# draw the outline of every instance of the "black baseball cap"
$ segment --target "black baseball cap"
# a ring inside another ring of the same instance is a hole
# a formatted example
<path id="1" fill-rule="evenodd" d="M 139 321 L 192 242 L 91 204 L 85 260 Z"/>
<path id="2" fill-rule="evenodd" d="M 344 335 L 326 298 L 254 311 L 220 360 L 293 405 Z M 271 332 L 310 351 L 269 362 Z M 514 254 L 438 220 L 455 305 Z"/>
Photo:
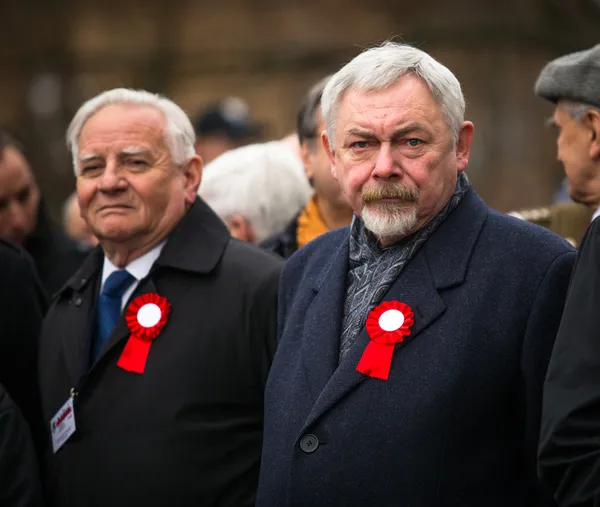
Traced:
<path id="1" fill-rule="evenodd" d="M 242 99 L 238 97 L 228 97 L 212 104 L 200 112 L 198 116 L 193 120 L 193 124 L 195 132 L 198 137 L 221 134 L 234 141 L 244 140 L 250 138 L 258 138 L 262 135 L 263 129 L 263 125 L 252 120 L 250 116 L 250 109 L 247 103 Z"/>

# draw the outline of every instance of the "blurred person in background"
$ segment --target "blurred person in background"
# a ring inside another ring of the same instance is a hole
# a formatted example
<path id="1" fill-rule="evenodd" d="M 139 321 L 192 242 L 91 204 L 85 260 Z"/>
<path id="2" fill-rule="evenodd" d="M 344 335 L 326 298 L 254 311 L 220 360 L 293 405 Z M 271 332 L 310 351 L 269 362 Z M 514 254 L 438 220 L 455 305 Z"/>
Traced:
<path id="1" fill-rule="evenodd" d="M 600 44 L 590 49 L 563 56 L 552 61 L 543 68 L 535 85 L 535 94 L 556 104 L 551 122 L 558 129 L 557 146 L 557 158 L 563 164 L 569 184 L 569 194 L 574 201 L 596 209 L 600 206 L 600 154 L 596 150 L 596 129 L 600 119 L 600 81 L 598 72 L 600 68 Z"/>
<path id="2" fill-rule="evenodd" d="M 323 91 L 330 77 L 330 75 L 317 83 L 311 88 L 303 100 L 297 115 L 297 137 L 299 144 L 301 158 L 308 178 L 314 191 L 313 195 L 307 205 L 285 227 L 282 231 L 264 241 L 261 246 L 285 258 L 290 257 L 294 252 L 325 232 L 349 225 L 352 219 L 353 212 L 331 170 L 331 164 L 321 140 L 321 134 L 325 129 L 320 103 Z"/>
<path id="3" fill-rule="evenodd" d="M 595 219 L 585 234 L 576 263 L 559 331 L 546 378 L 540 444 L 539 465 L 542 478 L 551 486 L 560 507 L 579 507 L 600 505 L 600 220 Z M 600 203 L 600 44 L 589 49 L 561 56 L 545 65 L 534 88 L 537 94 L 555 103 L 553 121 L 558 129 L 557 150 L 569 181 L 569 191 L 572 199 L 595 210 Z"/>
<path id="4" fill-rule="evenodd" d="M 42 507 L 43 504 L 38 462 L 31 437 L 29 428 L 19 409 L 14 403 L 0 382 L 0 506 L 5 507 Z"/>
<path id="5" fill-rule="evenodd" d="M 578 246 L 591 221 L 600 213 L 600 157 L 593 152 L 593 133 L 591 128 L 600 109 L 600 87 L 593 74 L 600 58 L 600 45 L 588 50 L 563 56 L 548 63 L 542 70 L 535 85 L 535 93 L 555 104 L 554 114 L 548 123 L 558 130 L 557 143 L 557 158 L 563 165 L 566 175 L 554 197 L 552 205 L 538 208 L 520 210 L 509 214 L 543 226 L 564 237 L 574 246 Z M 590 88 L 584 92 L 573 79 L 571 74 L 575 69 Z"/>
<path id="6" fill-rule="evenodd" d="M 89 226 L 81 216 L 76 192 L 73 192 L 66 200 L 63 205 L 63 226 L 66 233 L 70 238 L 78 244 L 81 250 L 86 251 L 98 244 L 98 240 L 92 232 Z"/>
<path id="7" fill-rule="evenodd" d="M 79 267 L 84 257 L 77 247 L 49 217 L 32 171 L 19 142 L 5 131 L 0 131 L 0 237 L 24 247 L 33 259 L 43 285 L 49 296 L 54 294 Z"/>
<path id="8" fill-rule="evenodd" d="M 600 212 L 600 157 L 593 153 L 591 141 L 593 134 L 590 129 L 599 110 L 600 98 L 600 84 L 594 81 L 593 73 L 600 57 L 600 45 L 588 50 L 563 56 L 548 63 L 541 71 L 535 85 L 535 94 L 552 102 L 555 106 L 554 113 L 548 124 L 557 129 L 557 158 L 562 163 L 566 176 L 554 198 L 554 204 L 540 208 L 521 210 L 512 214 L 547 227 L 567 239 L 575 246 L 579 244 L 590 223 Z M 575 69 L 578 64 L 581 68 L 579 75 L 590 87 L 585 96 L 568 74 Z"/>
<path id="9" fill-rule="evenodd" d="M 80 107 L 69 126 L 67 137 L 77 179 L 76 188 L 82 215 L 101 245 L 91 251 L 78 271 L 55 297 L 43 323 L 40 342 L 40 382 L 44 414 L 53 443 L 53 452 L 47 454 L 45 483 L 50 505 L 58 507 L 106 506 L 253 507 L 259 470 L 263 417 L 263 390 L 275 347 L 275 318 L 280 261 L 258 248 L 232 238 L 224 224 L 197 195 L 203 164 L 194 149 L 194 128 L 184 111 L 170 99 L 142 91 L 114 88 L 91 99 Z"/>
<path id="10" fill-rule="evenodd" d="M 238 97 L 227 97 L 205 108 L 193 119 L 193 123 L 196 136 L 195 148 L 197 153 L 202 159 L 204 164 L 207 164 L 222 154 L 232 149 L 260 141 L 263 129 L 261 125 L 252 120 L 248 104 L 242 99 Z"/>
<path id="11" fill-rule="evenodd" d="M 287 135 L 280 140 L 285 146 L 289 148 L 291 152 L 297 156 L 300 160 L 302 158 L 301 149 L 297 131 Z"/>
<path id="12" fill-rule="evenodd" d="M 37 449 L 40 457 L 46 447 L 47 431 L 42 415 L 38 377 L 38 359 L 39 337 L 43 317 L 47 307 L 47 301 L 30 256 L 22 249 L 7 241 L 0 240 L 0 317 L 2 324 L 0 335 L 0 381 L 22 413 L 29 425 Z M 2 481 L 2 472 L 0 468 L 0 484 Z M 1 492 L 0 505 L 3 505 Z"/>
<path id="13" fill-rule="evenodd" d="M 255 144 L 235 149 L 224 154 L 205 167 L 204 177 L 198 193 L 215 211 L 227 225 L 233 237 L 252 243 L 259 243 L 268 237 L 283 230 L 288 223 L 307 203 L 312 193 L 301 162 L 292 152 L 279 141 L 272 141 L 267 143 Z"/>

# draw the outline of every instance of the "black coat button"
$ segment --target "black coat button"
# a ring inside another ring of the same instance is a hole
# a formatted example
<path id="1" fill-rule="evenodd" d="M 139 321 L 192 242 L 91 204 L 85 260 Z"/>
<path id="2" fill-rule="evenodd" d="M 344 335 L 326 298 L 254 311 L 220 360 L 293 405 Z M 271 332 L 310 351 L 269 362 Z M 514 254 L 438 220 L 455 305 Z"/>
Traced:
<path id="1" fill-rule="evenodd" d="M 300 447 L 303 452 L 308 453 L 312 453 L 318 449 L 319 443 L 319 439 L 315 435 L 311 434 L 306 434 L 300 441 Z"/>

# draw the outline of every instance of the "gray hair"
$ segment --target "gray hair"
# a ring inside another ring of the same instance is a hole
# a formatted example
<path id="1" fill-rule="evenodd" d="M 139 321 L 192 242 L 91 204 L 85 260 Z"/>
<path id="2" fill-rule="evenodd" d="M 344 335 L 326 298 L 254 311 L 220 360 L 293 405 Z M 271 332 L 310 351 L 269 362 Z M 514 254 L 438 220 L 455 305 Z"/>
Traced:
<path id="1" fill-rule="evenodd" d="M 454 142 L 457 142 L 464 121 L 465 101 L 459 81 L 450 70 L 423 51 L 408 45 L 386 42 L 380 46 L 366 50 L 354 58 L 331 78 L 324 90 L 321 103 L 325 123 L 331 149 L 335 149 L 335 129 L 339 107 L 344 94 L 351 89 L 371 91 L 387 88 L 400 78 L 407 74 L 413 74 L 425 82 L 439 106 L 449 128 Z"/>
<path id="2" fill-rule="evenodd" d="M 589 109 L 593 109 L 599 111 L 598 107 L 591 105 L 583 103 L 566 100 L 561 100 L 560 103 L 562 107 L 572 119 L 576 121 L 582 121 L 586 114 Z"/>
<path id="3" fill-rule="evenodd" d="M 152 107 L 162 113 L 166 122 L 166 128 L 164 134 L 166 143 L 170 151 L 173 162 L 177 165 L 181 165 L 189 158 L 195 155 L 194 145 L 195 141 L 195 132 L 187 115 L 177 104 L 163 96 L 142 90 L 135 90 L 123 88 L 117 88 L 102 93 L 85 102 L 76 113 L 67 130 L 67 145 L 72 154 L 75 174 L 77 176 L 77 165 L 79 153 L 79 148 L 78 144 L 81 132 L 86 122 L 101 109 L 110 105 L 129 104 Z"/>
<path id="4" fill-rule="evenodd" d="M 312 193 L 312 189 L 306 177 L 302 163 L 284 144 L 278 141 L 273 141 L 268 143 L 254 144 L 228 151 L 217 158 L 205 167 L 203 178 L 198 194 L 210 205 L 223 221 L 228 222 L 233 216 L 238 214 L 248 220 L 254 231 L 257 243 L 281 231 L 307 203 Z"/>
<path id="5" fill-rule="evenodd" d="M 316 131 L 318 126 L 317 121 L 317 110 L 321 104 L 321 100 L 325 86 L 331 78 L 331 74 L 322 79 L 311 87 L 305 96 L 299 109 L 297 115 L 297 133 L 300 144 L 306 141 L 313 152 L 316 147 L 316 142 L 320 142 L 320 132 Z"/>

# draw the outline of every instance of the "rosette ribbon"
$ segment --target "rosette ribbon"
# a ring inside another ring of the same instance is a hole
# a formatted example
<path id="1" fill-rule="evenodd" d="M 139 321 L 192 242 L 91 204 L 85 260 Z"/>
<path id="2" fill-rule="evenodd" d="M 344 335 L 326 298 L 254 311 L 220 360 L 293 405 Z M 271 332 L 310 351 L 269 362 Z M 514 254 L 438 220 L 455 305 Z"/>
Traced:
<path id="1" fill-rule="evenodd" d="M 148 293 L 137 297 L 130 304 L 124 317 L 131 334 L 117 363 L 118 366 L 127 371 L 143 374 L 152 341 L 158 336 L 166 323 L 171 306 L 167 299 L 155 293 Z"/>
<path id="2" fill-rule="evenodd" d="M 411 308 L 404 303 L 397 301 L 387 301 L 378 305 L 369 313 L 366 323 L 366 328 L 370 341 L 364 351 L 356 368 L 359 372 L 372 377 L 388 381 L 395 344 L 403 341 L 405 337 L 410 336 L 410 329 L 414 323 L 414 314 Z"/>

